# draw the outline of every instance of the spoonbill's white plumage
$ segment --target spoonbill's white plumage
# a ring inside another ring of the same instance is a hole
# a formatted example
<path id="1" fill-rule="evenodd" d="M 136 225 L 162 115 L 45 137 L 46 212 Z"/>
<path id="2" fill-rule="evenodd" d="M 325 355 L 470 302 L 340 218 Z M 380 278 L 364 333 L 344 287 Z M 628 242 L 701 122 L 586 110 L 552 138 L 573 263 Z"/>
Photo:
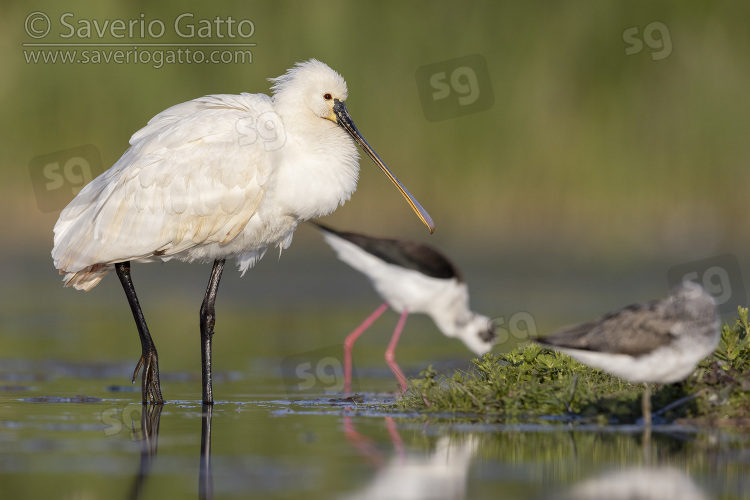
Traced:
<path id="1" fill-rule="evenodd" d="M 345 392 L 349 393 L 351 386 L 351 352 L 355 341 L 389 306 L 401 315 L 385 354 L 386 361 L 398 380 L 402 390 L 406 388 L 406 379 L 395 360 L 395 350 L 407 316 L 412 313 L 422 313 L 431 317 L 440 331 L 446 336 L 459 339 L 475 354 L 482 355 L 490 351 L 496 336 L 491 319 L 470 310 L 468 287 L 457 267 L 444 255 L 431 246 L 413 241 L 373 237 L 351 232 L 341 232 L 315 222 L 321 230 L 325 240 L 335 251 L 339 259 L 367 276 L 378 293 L 385 301 L 380 307 L 346 338 L 344 345 L 345 383 Z"/>
<path id="2" fill-rule="evenodd" d="M 203 402 L 212 403 L 210 372 L 210 340 L 213 333 L 215 296 L 225 259 L 234 256 L 243 274 L 271 247 L 288 248 L 299 222 L 328 214 L 348 200 L 356 188 L 359 169 L 356 141 L 394 183 L 431 232 L 435 229 L 428 214 L 395 178 L 357 130 L 344 104 L 348 94 L 345 79 L 322 62 L 312 60 L 299 64 L 272 81 L 273 98 L 262 94 L 211 95 L 173 106 L 152 118 L 145 127 L 131 136 L 131 146 L 114 166 L 87 185 L 61 214 L 54 229 L 55 235 L 52 256 L 67 285 L 84 290 L 92 289 L 109 271 L 115 269 L 124 287 L 141 335 L 142 356 L 133 378 L 144 363 L 143 400 L 162 401 L 159 384 L 157 356 L 130 279 L 130 262 L 166 261 L 172 259 L 215 263 L 201 311 L 201 330 L 203 349 Z"/>
<path id="3" fill-rule="evenodd" d="M 673 288 L 668 298 L 632 305 L 609 313 L 594 321 L 562 329 L 547 336 L 537 339 L 538 343 L 549 346 L 572 357 L 585 364 L 598 368 L 629 381 L 646 383 L 642 404 L 643 415 L 646 425 L 650 424 L 650 391 L 648 383 L 673 383 L 684 379 L 692 373 L 699 362 L 714 351 L 720 336 L 719 317 L 713 297 L 699 285 L 690 281 Z"/>

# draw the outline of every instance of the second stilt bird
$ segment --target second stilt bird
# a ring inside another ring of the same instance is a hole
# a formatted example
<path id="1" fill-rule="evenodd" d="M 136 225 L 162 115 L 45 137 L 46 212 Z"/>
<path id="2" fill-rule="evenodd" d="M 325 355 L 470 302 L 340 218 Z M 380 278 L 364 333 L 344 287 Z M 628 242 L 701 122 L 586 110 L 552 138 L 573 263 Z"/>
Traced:
<path id="1" fill-rule="evenodd" d="M 536 340 L 541 344 L 558 350 L 589 366 L 595 367 L 632 382 L 645 382 L 645 387 L 642 400 L 642 413 L 645 426 L 651 426 L 650 383 L 673 383 L 684 379 L 692 373 L 700 361 L 714 351 L 720 338 L 719 317 L 714 299 L 705 289 L 693 282 L 686 282 L 673 289 L 668 298 L 632 305 L 607 314 L 593 321 L 563 329 Z"/>

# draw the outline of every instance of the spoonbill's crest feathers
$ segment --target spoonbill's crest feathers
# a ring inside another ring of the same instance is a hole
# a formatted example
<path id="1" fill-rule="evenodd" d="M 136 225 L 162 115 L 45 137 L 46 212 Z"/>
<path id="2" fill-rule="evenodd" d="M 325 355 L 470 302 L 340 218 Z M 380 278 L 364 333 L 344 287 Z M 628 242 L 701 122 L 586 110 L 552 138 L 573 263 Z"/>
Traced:
<path id="1" fill-rule="evenodd" d="M 324 118 L 330 116 L 334 98 L 344 102 L 349 97 L 346 83 L 342 76 L 324 63 L 312 58 L 311 60 L 297 64 L 283 75 L 269 80 L 273 83 L 272 88 L 274 99 L 284 104 L 288 102 L 297 106 L 303 104 L 313 111 L 318 116 Z M 323 99 L 325 94 L 331 94 L 331 100 Z"/>

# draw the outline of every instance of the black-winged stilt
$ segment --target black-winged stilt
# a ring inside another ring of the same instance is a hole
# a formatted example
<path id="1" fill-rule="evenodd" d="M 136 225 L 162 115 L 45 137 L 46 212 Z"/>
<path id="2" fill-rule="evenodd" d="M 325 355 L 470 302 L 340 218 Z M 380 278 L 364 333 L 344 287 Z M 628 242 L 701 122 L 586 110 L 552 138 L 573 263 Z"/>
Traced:
<path id="1" fill-rule="evenodd" d="M 471 350 L 479 356 L 489 352 L 496 336 L 490 318 L 470 310 L 468 287 L 457 267 L 444 255 L 432 247 L 415 241 L 373 237 L 351 232 L 340 232 L 316 222 L 326 241 L 336 251 L 338 258 L 367 276 L 380 296 L 385 300 L 363 323 L 347 336 L 344 343 L 345 394 L 351 391 L 351 354 L 354 342 L 389 306 L 401 315 L 385 352 L 386 362 L 398 380 L 402 392 L 406 387 L 406 378 L 395 360 L 395 350 L 407 317 L 411 313 L 423 313 L 429 315 L 444 335 L 460 339 Z"/>
<path id="2" fill-rule="evenodd" d="M 632 305 L 607 314 L 594 321 L 562 329 L 547 336 L 537 339 L 538 343 L 549 346 L 574 358 L 583 363 L 603 370 L 626 380 L 645 383 L 642 405 L 644 423 L 648 426 L 651 422 L 650 397 L 649 383 L 673 383 L 684 379 L 693 372 L 698 362 L 713 352 L 719 340 L 719 318 L 714 299 L 706 290 L 693 282 L 685 282 L 672 290 L 668 298 Z"/>

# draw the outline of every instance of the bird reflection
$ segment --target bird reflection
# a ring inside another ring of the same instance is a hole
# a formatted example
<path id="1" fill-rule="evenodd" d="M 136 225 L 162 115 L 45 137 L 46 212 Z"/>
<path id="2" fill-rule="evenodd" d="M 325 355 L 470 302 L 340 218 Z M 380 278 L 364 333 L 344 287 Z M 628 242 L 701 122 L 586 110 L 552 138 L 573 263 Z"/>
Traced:
<path id="1" fill-rule="evenodd" d="M 203 500 L 206 499 L 213 499 L 213 477 L 211 465 L 211 422 L 213 405 L 204 404 L 202 408 L 202 422 L 201 441 L 200 464 L 199 489 L 199 498 Z"/>
<path id="2" fill-rule="evenodd" d="M 438 439 L 434 450 L 428 453 L 410 453 L 405 450 L 402 440 L 391 417 L 386 417 L 386 424 L 395 453 L 393 457 L 386 461 L 384 454 L 378 450 L 373 441 L 356 431 L 351 421 L 351 417 L 347 416 L 344 420 L 345 435 L 363 457 L 378 470 L 374 478 L 361 490 L 345 496 L 346 500 L 382 499 L 387 498 L 396 500 L 403 499 L 415 500 L 424 499 L 462 499 L 466 497 L 468 470 L 478 446 L 475 436 L 469 435 L 458 439 L 452 436 L 443 436 Z"/>
<path id="3" fill-rule="evenodd" d="M 140 429 L 141 455 L 138 473 L 133 484 L 129 498 L 134 499 L 142 498 L 145 484 L 147 479 L 152 465 L 157 453 L 159 428 L 161 414 L 164 404 L 149 405 L 142 405 L 140 424 Z M 138 431 L 134 429 L 134 436 L 139 436 Z"/>
<path id="4" fill-rule="evenodd" d="M 655 467 L 633 467 L 622 470 L 611 471 L 579 483 L 560 495 L 550 496 L 548 500 L 597 500 L 605 498 L 613 500 L 709 500 L 709 496 L 695 484 L 691 478 L 684 472 L 670 466 L 657 466 Z"/>
<path id="5" fill-rule="evenodd" d="M 133 499 L 143 498 L 144 487 L 157 453 L 159 428 L 161 413 L 165 404 L 143 404 L 141 412 L 140 439 L 141 445 L 141 458 L 138 471 L 128 498 Z M 199 478 L 199 499 L 213 500 L 213 476 L 211 464 L 211 423 L 213 406 L 204 404 L 202 408 L 201 421 L 201 440 Z M 134 429 L 134 435 L 138 436 L 139 432 Z"/>
<path id="6" fill-rule="evenodd" d="M 383 453 L 379 451 L 377 444 L 374 440 L 356 431 L 355 427 L 350 416 L 344 416 L 344 430 L 347 441 L 356 448 L 359 454 L 372 465 L 378 468 L 382 467 L 386 461 Z M 385 421 L 389 434 L 391 442 L 398 457 L 403 460 L 405 459 L 405 450 L 403 442 L 398 431 L 393 417 L 386 416 Z"/>

